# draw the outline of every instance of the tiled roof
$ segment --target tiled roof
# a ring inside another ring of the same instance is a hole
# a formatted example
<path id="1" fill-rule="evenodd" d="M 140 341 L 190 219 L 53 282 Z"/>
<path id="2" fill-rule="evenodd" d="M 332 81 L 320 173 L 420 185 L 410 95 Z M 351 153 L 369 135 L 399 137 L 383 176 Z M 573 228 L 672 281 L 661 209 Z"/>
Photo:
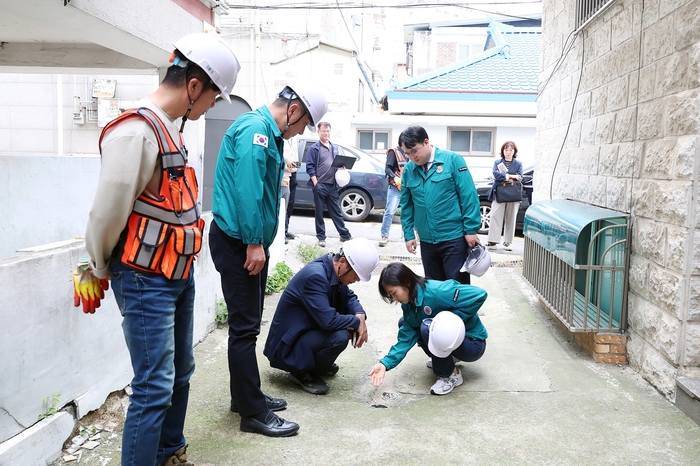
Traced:
<path id="1" fill-rule="evenodd" d="M 514 28 L 493 22 L 489 28 L 489 37 L 488 42 L 493 43 L 494 47 L 469 58 L 397 84 L 396 90 L 427 92 L 452 92 L 456 91 L 467 92 L 471 91 L 488 92 L 518 92 L 529 93 L 537 91 L 539 77 L 541 33 L 539 29 L 525 28 Z"/>

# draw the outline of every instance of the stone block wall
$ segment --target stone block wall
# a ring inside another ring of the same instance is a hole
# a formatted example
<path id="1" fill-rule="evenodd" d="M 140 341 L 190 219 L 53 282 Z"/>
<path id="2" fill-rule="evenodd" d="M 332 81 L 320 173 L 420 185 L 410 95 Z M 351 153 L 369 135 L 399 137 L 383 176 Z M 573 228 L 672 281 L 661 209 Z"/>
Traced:
<path id="1" fill-rule="evenodd" d="M 675 396 L 676 376 L 700 376 L 700 216 L 698 210 L 698 178 L 700 171 L 700 0 L 618 0 L 576 35 L 574 1 L 544 0 L 541 90 L 538 102 L 538 124 L 536 137 L 538 181 L 533 199 L 567 198 L 630 214 L 633 220 L 628 304 L 629 336 L 626 343 L 629 363 L 670 400 Z"/>

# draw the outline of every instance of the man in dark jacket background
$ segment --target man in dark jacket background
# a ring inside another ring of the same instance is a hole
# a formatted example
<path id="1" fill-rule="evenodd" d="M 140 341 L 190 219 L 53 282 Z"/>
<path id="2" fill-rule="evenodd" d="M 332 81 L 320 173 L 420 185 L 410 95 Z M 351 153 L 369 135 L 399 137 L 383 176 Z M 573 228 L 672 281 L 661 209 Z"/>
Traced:
<path id="1" fill-rule="evenodd" d="M 346 348 L 351 337 L 355 347 L 359 348 L 367 341 L 366 314 L 357 297 L 347 286 L 358 281 L 368 281 L 374 268 L 379 264 L 379 256 L 373 245 L 366 238 L 357 238 L 346 242 L 338 254 L 328 254 L 309 263 L 291 279 L 280 299 L 271 324 L 263 354 L 269 359 L 271 366 L 289 372 L 288 379 L 297 384 L 304 390 L 313 394 L 324 394 L 330 389 L 321 376 L 331 376 L 338 372 L 339 368 L 335 361 Z"/>
<path id="2" fill-rule="evenodd" d="M 309 177 L 308 186 L 313 189 L 315 208 L 315 220 L 316 234 L 319 246 L 325 247 L 326 234 L 323 214 L 325 206 L 329 213 L 336 229 L 339 233 L 341 242 L 351 239 L 351 235 L 345 224 L 340 207 L 338 188 L 335 178 L 336 168 L 332 167 L 333 161 L 338 154 L 338 148 L 330 142 L 330 134 L 331 126 L 329 122 L 318 122 L 319 142 L 312 145 L 308 150 L 306 156 L 306 170 Z"/>

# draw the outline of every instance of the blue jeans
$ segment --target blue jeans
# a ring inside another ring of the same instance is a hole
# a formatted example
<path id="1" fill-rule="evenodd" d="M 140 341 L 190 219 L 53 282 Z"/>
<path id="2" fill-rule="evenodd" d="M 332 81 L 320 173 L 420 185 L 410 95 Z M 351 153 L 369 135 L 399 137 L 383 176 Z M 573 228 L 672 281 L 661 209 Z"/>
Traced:
<path id="1" fill-rule="evenodd" d="M 124 318 L 122 324 L 124 335 L 130 354 L 134 377 L 131 383 L 132 393 L 123 432 L 122 449 L 122 466 L 154 466 L 163 462 L 176 451 L 186 445 L 183 430 L 189 394 L 189 380 L 195 368 L 193 349 L 193 317 L 195 288 L 193 268 L 188 278 L 180 280 L 170 280 L 161 275 L 144 273 L 113 260 L 111 264 L 111 283 L 118 306 Z"/>
<path id="2" fill-rule="evenodd" d="M 395 186 L 389 185 L 387 193 L 387 200 L 381 228 L 381 237 L 386 237 L 388 238 L 394 215 L 398 207 L 400 199 L 400 191 Z"/>
<path id="3" fill-rule="evenodd" d="M 451 355 L 446 358 L 439 358 L 431 354 L 428 347 L 430 325 L 432 322 L 432 318 L 427 318 L 422 321 L 420 329 L 420 337 L 417 344 L 432 360 L 434 374 L 440 377 L 447 377 L 454 372 L 455 364 L 453 357 L 461 361 L 468 362 L 474 362 L 481 358 L 485 351 L 486 341 L 482 340 L 475 340 L 466 336 L 461 345 L 453 351 Z M 400 328 L 403 324 L 404 320 L 402 316 L 397 324 Z"/>

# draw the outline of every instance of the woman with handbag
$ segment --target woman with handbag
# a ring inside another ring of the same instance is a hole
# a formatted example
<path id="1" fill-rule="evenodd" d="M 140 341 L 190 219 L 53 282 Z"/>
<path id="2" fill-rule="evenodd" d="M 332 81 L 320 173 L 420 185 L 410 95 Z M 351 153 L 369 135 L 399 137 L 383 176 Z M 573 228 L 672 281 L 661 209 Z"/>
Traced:
<path id="1" fill-rule="evenodd" d="M 512 141 L 505 141 L 500 150 L 501 159 L 495 161 L 493 168 L 494 181 L 488 199 L 492 202 L 487 247 L 494 250 L 501 239 L 501 233 L 503 229 L 503 245 L 506 251 L 511 251 L 515 230 L 516 219 L 522 197 L 522 187 L 521 183 L 523 168 L 521 162 L 516 160 L 518 150 L 516 144 Z"/>

